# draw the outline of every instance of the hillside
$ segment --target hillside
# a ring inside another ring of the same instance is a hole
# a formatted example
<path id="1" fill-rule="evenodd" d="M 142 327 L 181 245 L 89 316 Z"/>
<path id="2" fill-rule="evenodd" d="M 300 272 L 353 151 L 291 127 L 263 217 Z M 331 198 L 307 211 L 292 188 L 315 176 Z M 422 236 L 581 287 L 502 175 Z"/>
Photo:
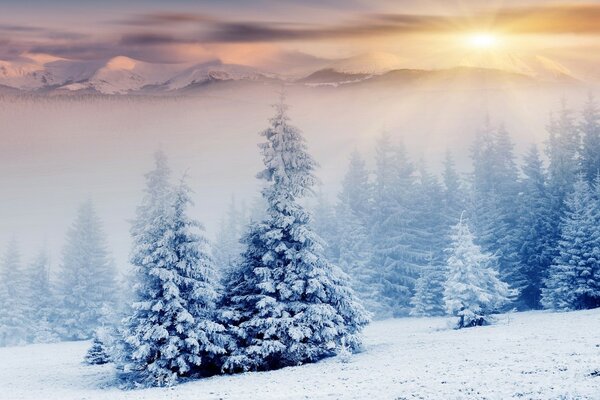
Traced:
<path id="1" fill-rule="evenodd" d="M 249 373 L 233 376 L 222 376 L 196 381 L 170 388 L 123 392 L 107 386 L 112 376 L 112 366 L 85 366 L 80 363 L 89 342 L 73 342 L 0 349 L 0 399 L 91 399 L 244 399 L 487 399 L 600 399 L 600 310 L 567 313 L 529 312 L 498 316 L 497 325 L 458 331 L 447 328 L 447 318 L 398 319 L 375 322 L 366 331 L 364 353 L 353 356 L 347 364 L 333 358 L 316 364 L 262 373 Z"/>

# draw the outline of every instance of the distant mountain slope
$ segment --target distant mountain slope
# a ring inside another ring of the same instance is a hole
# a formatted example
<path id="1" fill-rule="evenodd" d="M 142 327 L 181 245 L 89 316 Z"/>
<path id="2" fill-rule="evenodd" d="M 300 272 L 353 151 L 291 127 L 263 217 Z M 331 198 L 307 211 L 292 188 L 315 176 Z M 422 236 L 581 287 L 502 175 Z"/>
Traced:
<path id="1" fill-rule="evenodd" d="M 317 85 L 334 85 L 358 82 L 371 77 L 373 75 L 362 73 L 351 73 L 341 72 L 331 68 L 328 68 L 319 70 L 307 76 L 295 81 L 299 83 Z"/>
<path id="2" fill-rule="evenodd" d="M 491 54 L 483 52 L 467 55 L 460 63 L 461 67 L 488 69 L 498 70 L 526 75 L 541 81 L 552 82 L 574 82 L 579 80 L 572 71 L 565 66 L 556 61 L 546 57 L 538 55 L 528 56 L 518 56 L 511 53 L 495 52 Z"/>
<path id="3" fill-rule="evenodd" d="M 433 70 L 413 69 L 386 69 L 381 72 L 359 72 L 358 67 L 374 70 L 382 65 L 394 65 L 398 61 L 382 55 L 344 59 L 299 78 L 292 79 L 265 72 L 245 65 L 225 64 L 218 60 L 203 63 L 171 64 L 145 62 L 128 57 L 120 56 L 104 61 L 85 61 L 69 60 L 46 55 L 24 55 L 9 61 L 0 61 L 0 85 L 39 94 L 81 94 L 90 93 L 112 95 L 141 94 L 153 95 L 166 94 L 175 95 L 180 93 L 189 94 L 204 90 L 208 86 L 223 82 L 233 83 L 238 82 L 268 84 L 288 84 L 308 86 L 328 86 L 332 87 L 382 85 L 408 89 L 413 83 L 430 87 L 477 87 L 484 88 L 540 84 L 575 84 L 580 83 L 566 67 L 544 57 L 536 57 L 531 60 L 525 60 L 509 57 L 497 62 L 504 68 L 481 67 L 488 61 L 476 59 L 464 60 L 466 65 L 454 68 Z"/>
<path id="4" fill-rule="evenodd" d="M 231 80 L 250 80 L 273 79 L 274 75 L 261 72 L 248 66 L 228 64 L 217 61 L 198 64 L 172 64 L 150 63 L 119 55 L 105 62 L 95 61 L 79 61 L 48 57 L 20 57 L 14 60 L 6 61 L 0 60 L 0 85 L 15 88 L 24 91 L 78 93 L 125 94 L 149 91 L 153 92 L 182 90 L 187 87 L 209 82 Z"/>
<path id="5" fill-rule="evenodd" d="M 499 84 L 510 84 L 533 83 L 535 79 L 523 74 L 494 69 L 465 67 L 455 67 L 455 68 L 436 70 L 415 70 L 407 69 L 391 71 L 373 78 L 373 82 L 390 84 L 395 83 L 407 83 L 413 81 L 419 81 L 423 83 L 434 84 L 449 84 L 456 85 L 461 84 L 478 85 Z"/>
<path id="6" fill-rule="evenodd" d="M 44 86 L 58 83 L 54 75 L 45 69 L 44 66 L 36 63 L 32 60 L 22 59 L 7 61 L 0 60 L 0 84 L 24 90 L 33 90 Z"/>
<path id="7" fill-rule="evenodd" d="M 211 81 L 240 80 L 259 80 L 267 77 L 267 75 L 253 68 L 241 65 L 231 64 L 224 64 L 218 61 L 200 64 L 192 66 L 179 73 L 170 79 L 166 81 L 164 85 L 166 90 L 178 90 L 190 86 L 205 83 Z"/>
<path id="8" fill-rule="evenodd" d="M 144 62 L 127 57 L 119 56 L 111 59 L 104 65 L 97 69 L 92 76 L 87 79 L 68 84 L 61 88 L 74 91 L 83 90 L 93 90 L 100 93 L 109 94 L 125 94 L 130 92 L 139 90 L 145 86 L 163 83 L 169 79 L 173 74 L 177 73 L 181 70 L 182 66 L 175 64 L 157 64 Z"/>

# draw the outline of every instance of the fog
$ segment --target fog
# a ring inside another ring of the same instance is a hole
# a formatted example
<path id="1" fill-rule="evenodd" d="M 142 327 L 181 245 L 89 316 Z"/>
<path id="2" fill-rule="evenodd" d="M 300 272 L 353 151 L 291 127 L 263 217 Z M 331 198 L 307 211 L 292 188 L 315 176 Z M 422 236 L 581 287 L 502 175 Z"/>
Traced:
<path id="1" fill-rule="evenodd" d="M 267 126 L 280 85 L 245 83 L 222 83 L 182 97 L 101 96 L 16 98 L 4 95 L 0 101 L 0 188 L 0 246 L 4 246 L 13 235 L 17 237 L 25 262 L 42 246 L 51 254 L 53 270 L 58 266 L 65 233 L 75 216 L 78 205 L 89 197 L 94 201 L 108 237 L 108 246 L 120 269 L 126 268 L 129 249 L 129 223 L 141 198 L 145 174 L 152 166 L 152 153 L 159 148 L 167 153 L 176 180 L 185 173 L 194 192 L 195 207 L 193 213 L 205 226 L 212 239 L 232 194 L 240 202 L 250 203 L 258 191 L 258 182 L 254 175 L 262 166 L 256 144 L 262 140 L 258 133 Z M 292 86 L 286 89 L 292 122 L 303 131 L 311 151 L 320 165 L 318 172 L 323 192 L 332 199 L 337 191 L 351 151 L 358 149 L 370 162 L 376 138 L 384 131 L 405 143 L 414 161 L 425 160 L 432 171 L 437 171 L 446 148 L 454 153 L 462 174 L 469 171 L 469 146 L 474 135 L 488 114 L 494 124 L 504 123 L 516 144 L 518 154 L 531 143 L 543 144 L 547 134 L 545 128 L 551 111 L 559 108 L 562 96 L 577 111 L 590 89 L 582 85 L 504 85 L 495 88 L 463 85 L 428 85 L 406 88 L 391 87 L 384 82 L 368 86 L 320 87 Z"/>

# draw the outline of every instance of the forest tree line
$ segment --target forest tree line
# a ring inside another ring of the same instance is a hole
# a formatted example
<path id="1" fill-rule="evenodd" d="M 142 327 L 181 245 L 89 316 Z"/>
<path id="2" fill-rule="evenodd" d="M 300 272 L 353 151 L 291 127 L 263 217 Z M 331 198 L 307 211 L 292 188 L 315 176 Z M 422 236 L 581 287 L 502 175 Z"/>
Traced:
<path id="1" fill-rule="evenodd" d="M 565 104 L 548 124 L 548 140 L 544 147 L 547 163 L 535 145 L 519 160 L 507 129 L 486 122 L 471 147 L 472 173 L 465 179 L 458 173 L 448 152 L 441 179 L 428 171 L 424 163 L 413 164 L 405 147 L 385 134 L 377 141 L 373 172 L 358 152 L 353 153 L 335 206 L 319 200 L 312 218 L 300 200 L 313 192 L 315 165 L 298 130 L 289 124 L 285 105 L 280 104 L 260 146 L 265 169 L 257 176 L 267 183 L 262 191 L 262 209 L 249 221 L 232 207 L 211 250 L 199 223 L 186 214 L 192 198 L 185 181 L 172 185 L 165 156 L 158 152 L 155 169 L 146 175 L 147 187 L 131 229 L 133 244 L 130 261 L 135 270 L 120 284 L 105 244 L 105 237 L 91 201 L 83 204 L 68 234 L 57 275 L 50 280 L 47 257 L 42 253 L 23 269 L 15 240 L 9 244 L 2 261 L 0 289 L 0 345 L 94 338 L 92 356 L 105 352 L 107 359 L 116 363 L 124 386 L 173 385 L 180 377 L 225 372 L 274 369 L 360 349 L 360 330 L 370 320 L 360 303 L 377 318 L 450 314 L 460 317 L 459 326 L 484 324 L 486 314 L 511 308 L 571 310 L 600 306 L 600 113 L 592 97 L 578 117 Z M 110 333 L 100 336 L 98 328 L 103 327 Z"/>
<path id="2" fill-rule="evenodd" d="M 596 255 L 600 248 L 597 231 L 600 220 L 600 191 L 597 180 L 600 169 L 600 110 L 591 95 L 581 112 L 575 112 L 563 101 L 559 110 L 552 115 L 547 126 L 547 140 L 542 146 L 531 145 L 522 156 L 516 155 L 511 135 L 502 125 L 493 126 L 487 117 L 476 134 L 470 149 L 471 173 L 458 173 L 450 150 L 445 155 L 441 176 L 432 174 L 425 163 L 412 161 L 402 142 L 394 142 L 390 134 L 384 134 L 377 140 L 373 169 L 367 168 L 367 162 L 358 151 L 353 151 L 335 203 L 318 194 L 313 209 L 315 229 L 326 242 L 326 254 L 331 261 L 341 266 L 352 278 L 354 287 L 366 306 L 378 318 L 398 317 L 410 315 L 442 315 L 446 313 L 443 293 L 448 257 L 452 247 L 452 232 L 462 215 L 472 232 L 476 244 L 490 256 L 490 265 L 513 290 L 511 301 L 505 304 L 506 309 L 579 309 L 600 306 L 600 259 Z M 234 263 L 240 250 L 238 240 L 247 221 L 257 213 L 232 201 L 219 231 L 214 248 L 216 262 L 222 269 Z M 559 293 L 572 293 L 565 301 Z"/>

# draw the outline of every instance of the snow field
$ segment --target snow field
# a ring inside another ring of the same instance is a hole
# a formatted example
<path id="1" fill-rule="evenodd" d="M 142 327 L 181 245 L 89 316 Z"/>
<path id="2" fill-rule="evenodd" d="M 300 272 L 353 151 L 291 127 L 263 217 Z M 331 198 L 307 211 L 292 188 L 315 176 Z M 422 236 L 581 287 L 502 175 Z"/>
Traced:
<path id="1" fill-rule="evenodd" d="M 466 399 L 600 399 L 600 309 L 567 313 L 531 312 L 499 315 L 495 325 L 456 331 L 448 328 L 449 318 L 409 318 L 374 322 L 365 330 L 365 351 L 351 357 L 350 362 L 344 364 L 337 359 L 328 359 L 318 363 L 268 372 L 221 376 L 186 383 L 170 388 L 157 388 L 123 392 L 111 386 L 113 366 L 86 366 L 81 362 L 90 342 L 73 342 L 6 348 L 0 348 L 0 400 L 33 399 L 60 400 L 81 399 L 93 400 L 146 399 L 227 399 L 240 400 L 265 399 Z"/>

